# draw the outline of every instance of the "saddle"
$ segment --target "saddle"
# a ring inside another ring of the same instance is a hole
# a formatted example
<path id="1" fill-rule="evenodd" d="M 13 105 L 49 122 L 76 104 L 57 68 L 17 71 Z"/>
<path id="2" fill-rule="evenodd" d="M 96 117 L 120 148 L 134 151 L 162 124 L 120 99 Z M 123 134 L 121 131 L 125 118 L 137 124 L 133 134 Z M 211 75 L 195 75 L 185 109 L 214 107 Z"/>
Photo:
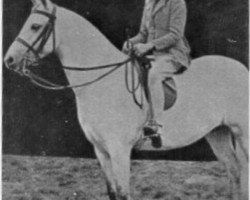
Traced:
<path id="1" fill-rule="evenodd" d="M 162 82 L 164 93 L 164 97 L 165 101 L 164 106 L 164 110 L 167 110 L 173 106 L 176 101 L 177 97 L 177 91 L 175 82 L 173 78 L 174 75 L 179 75 L 183 73 L 186 69 L 186 67 L 182 66 L 181 66 L 178 71 L 174 72 L 176 73 L 171 74 Z M 148 74 L 151 67 L 151 64 L 152 58 L 148 57 L 139 57 L 141 58 L 137 58 L 140 68 L 140 75 L 141 83 L 143 86 L 146 98 L 146 99 L 149 103 L 150 99 L 149 95 L 148 78 Z"/>

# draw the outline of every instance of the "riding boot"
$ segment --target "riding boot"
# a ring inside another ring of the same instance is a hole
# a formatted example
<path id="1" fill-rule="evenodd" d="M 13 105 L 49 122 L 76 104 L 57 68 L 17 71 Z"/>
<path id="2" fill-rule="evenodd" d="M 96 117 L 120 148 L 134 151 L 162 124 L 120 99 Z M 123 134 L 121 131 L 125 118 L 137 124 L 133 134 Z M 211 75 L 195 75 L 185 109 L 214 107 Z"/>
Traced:
<path id="1" fill-rule="evenodd" d="M 146 125 L 145 125 L 143 129 L 144 133 L 145 138 L 146 137 L 149 137 L 151 139 L 152 145 L 152 146 L 156 148 L 160 148 L 162 146 L 162 142 L 161 137 L 159 132 L 158 134 L 158 129 L 163 126 L 159 124 L 155 121 L 153 120 L 149 120 L 151 121 L 148 121 Z"/>
<path id="2" fill-rule="evenodd" d="M 147 87 L 148 101 L 149 105 L 148 114 L 149 119 L 145 125 L 143 129 L 144 135 L 146 137 L 150 138 L 151 140 L 152 146 L 156 148 L 160 148 L 162 146 L 162 142 L 160 134 L 158 133 L 158 129 L 162 127 L 162 125 L 158 124 L 154 119 L 154 112 L 152 100 L 151 93 L 149 89 Z"/>
<path id="3" fill-rule="evenodd" d="M 176 72 L 177 68 L 178 67 L 173 64 L 171 57 L 168 57 L 164 56 L 162 57 L 158 57 L 155 62 L 151 62 L 152 66 L 149 71 L 148 76 L 148 87 L 146 90 L 148 95 L 147 96 L 149 105 L 148 114 L 148 121 L 145 125 L 143 129 L 145 137 L 149 137 L 150 138 L 152 142 L 152 146 L 156 148 L 160 148 L 162 145 L 162 141 L 161 134 L 159 134 L 159 128 L 163 127 L 158 123 L 162 123 L 162 117 L 164 110 L 164 105 L 165 99 L 163 87 L 163 82 L 169 75 L 170 74 Z"/>

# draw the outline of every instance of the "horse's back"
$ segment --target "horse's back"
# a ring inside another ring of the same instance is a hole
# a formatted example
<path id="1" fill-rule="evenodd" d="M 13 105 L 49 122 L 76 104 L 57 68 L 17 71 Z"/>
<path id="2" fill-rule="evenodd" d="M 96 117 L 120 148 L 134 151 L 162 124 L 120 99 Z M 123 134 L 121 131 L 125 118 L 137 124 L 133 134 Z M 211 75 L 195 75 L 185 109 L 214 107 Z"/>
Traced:
<path id="1" fill-rule="evenodd" d="M 179 78 L 181 84 L 191 89 L 198 90 L 200 87 L 203 91 L 204 95 L 207 93 L 209 96 L 216 95 L 215 97 L 218 98 L 226 95 L 228 97 L 234 95 L 243 97 L 247 97 L 248 85 L 248 72 L 245 66 L 239 62 L 233 59 L 222 56 L 205 56 L 193 60 L 190 69 L 183 76 Z"/>
<path id="2" fill-rule="evenodd" d="M 227 76 L 231 77 L 230 79 L 234 79 L 237 80 L 241 79 L 241 82 L 245 83 L 248 79 L 248 71 L 246 67 L 241 63 L 238 61 L 228 57 L 211 55 L 212 56 L 204 56 L 193 60 L 191 64 L 191 73 L 194 74 L 195 75 L 200 72 L 201 73 L 208 72 L 206 73 L 210 73 L 206 75 L 212 74 L 210 75 L 215 78 L 220 77 L 224 79 L 225 81 L 229 79 L 227 79 Z M 196 72 L 192 73 L 192 71 Z"/>

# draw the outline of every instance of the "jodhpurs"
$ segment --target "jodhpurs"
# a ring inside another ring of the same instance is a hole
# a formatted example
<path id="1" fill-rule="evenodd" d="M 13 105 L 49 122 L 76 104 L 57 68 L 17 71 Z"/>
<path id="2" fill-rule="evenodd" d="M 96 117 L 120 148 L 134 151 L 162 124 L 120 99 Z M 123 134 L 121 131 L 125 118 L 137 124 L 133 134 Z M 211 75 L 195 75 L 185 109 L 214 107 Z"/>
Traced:
<path id="1" fill-rule="evenodd" d="M 152 104 L 153 105 L 149 105 L 149 119 L 152 119 L 156 121 L 161 124 L 161 118 L 163 113 L 164 107 L 164 93 L 163 86 L 162 82 L 173 73 L 179 70 L 181 65 L 177 65 L 172 61 L 172 57 L 168 56 L 162 56 L 160 57 L 156 57 L 155 61 L 151 62 L 152 67 L 149 71 L 148 80 L 149 91 Z"/>

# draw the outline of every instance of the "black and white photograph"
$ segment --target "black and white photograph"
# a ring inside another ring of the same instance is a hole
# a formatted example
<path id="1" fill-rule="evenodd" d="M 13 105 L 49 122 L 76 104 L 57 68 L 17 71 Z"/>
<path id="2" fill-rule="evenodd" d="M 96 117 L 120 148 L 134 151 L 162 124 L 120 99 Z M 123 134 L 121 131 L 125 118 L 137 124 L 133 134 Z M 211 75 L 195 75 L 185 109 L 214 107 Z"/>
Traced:
<path id="1" fill-rule="evenodd" d="M 249 200 L 249 195 L 249 36 L 249 5 L 248 0 L 80 0 L 2 0 L 2 155 L 2 200 Z"/>

